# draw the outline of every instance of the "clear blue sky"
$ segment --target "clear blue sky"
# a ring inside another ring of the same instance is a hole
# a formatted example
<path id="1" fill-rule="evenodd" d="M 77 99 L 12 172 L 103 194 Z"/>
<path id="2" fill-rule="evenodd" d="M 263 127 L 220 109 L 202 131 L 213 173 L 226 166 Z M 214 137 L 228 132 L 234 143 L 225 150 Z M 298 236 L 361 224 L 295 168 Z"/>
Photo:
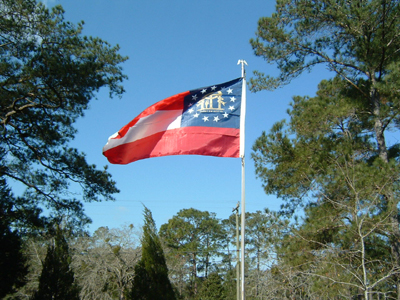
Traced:
<path id="1" fill-rule="evenodd" d="M 241 70 L 237 63 L 240 58 L 247 61 L 247 79 L 251 78 L 253 70 L 259 70 L 269 74 L 276 74 L 276 69 L 254 55 L 249 42 L 257 28 L 258 18 L 273 14 L 276 2 L 267 0 L 199 0 L 195 1 L 179 0 L 162 1 L 158 0 L 140 1 L 128 0 L 46 0 L 47 5 L 61 4 L 66 11 L 65 19 L 74 23 L 83 20 L 85 24 L 83 34 L 100 37 L 113 45 L 120 44 L 120 54 L 129 56 L 129 60 L 122 67 L 129 78 L 124 84 L 126 92 L 121 99 L 109 99 L 107 91 L 99 91 L 98 100 L 93 100 L 89 109 L 76 125 L 78 133 L 72 145 L 87 154 L 87 161 L 101 167 L 108 164 L 109 170 L 121 191 L 114 202 L 91 203 L 85 205 L 86 212 L 93 221 L 89 229 L 94 230 L 101 226 L 118 227 L 128 222 L 140 227 L 142 223 L 143 203 L 151 210 L 158 227 L 164 224 L 180 210 L 191 207 L 216 213 L 218 218 L 228 218 L 241 196 L 241 159 L 198 156 L 173 156 L 147 159 L 127 165 L 110 165 L 102 153 L 102 148 L 109 137 L 150 105 L 167 97 L 188 90 L 224 82 L 241 76 Z M 268 131 L 274 123 L 284 118 L 293 95 L 314 95 L 319 81 L 328 75 L 325 70 L 316 68 L 312 73 L 303 75 L 287 86 L 272 92 L 247 93 L 246 146 L 246 211 L 253 212 L 266 208 L 277 210 L 282 202 L 274 196 L 269 196 L 264 193 L 260 180 L 255 177 L 254 166 L 250 157 L 252 144 L 264 130 Z"/>

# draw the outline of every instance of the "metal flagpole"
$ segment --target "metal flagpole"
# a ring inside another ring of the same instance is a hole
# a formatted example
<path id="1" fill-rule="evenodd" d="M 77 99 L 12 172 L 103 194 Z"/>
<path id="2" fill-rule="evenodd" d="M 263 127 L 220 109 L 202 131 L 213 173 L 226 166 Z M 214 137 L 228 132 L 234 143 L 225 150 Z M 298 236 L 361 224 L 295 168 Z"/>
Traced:
<path id="1" fill-rule="evenodd" d="M 246 86 L 245 69 L 244 65 L 248 63 L 244 60 L 239 60 L 237 64 L 241 64 L 242 78 L 243 78 L 242 85 L 242 93 L 240 121 L 240 154 L 242 166 L 242 179 L 241 210 L 241 300 L 245 300 L 245 155 L 244 151 L 245 141 L 245 125 L 246 103 Z"/>
<path id="2" fill-rule="evenodd" d="M 239 220 L 238 215 L 239 217 L 239 212 L 240 202 L 238 202 L 236 208 L 233 209 L 234 212 L 235 210 L 236 220 L 236 266 L 236 275 L 237 295 L 237 300 L 240 300 L 240 275 L 240 252 L 239 229 Z"/>

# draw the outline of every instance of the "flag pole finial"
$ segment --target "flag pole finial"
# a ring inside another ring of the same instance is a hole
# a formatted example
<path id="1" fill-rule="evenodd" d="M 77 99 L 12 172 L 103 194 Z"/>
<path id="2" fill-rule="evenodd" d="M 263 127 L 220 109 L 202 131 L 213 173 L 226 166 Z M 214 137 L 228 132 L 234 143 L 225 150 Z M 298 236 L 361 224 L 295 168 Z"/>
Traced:
<path id="1" fill-rule="evenodd" d="M 246 65 L 248 65 L 246 61 L 244 60 L 238 60 L 238 61 L 237 65 L 241 64 L 242 70 L 242 77 L 245 78 L 245 69 L 244 65 L 248 66 Z"/>

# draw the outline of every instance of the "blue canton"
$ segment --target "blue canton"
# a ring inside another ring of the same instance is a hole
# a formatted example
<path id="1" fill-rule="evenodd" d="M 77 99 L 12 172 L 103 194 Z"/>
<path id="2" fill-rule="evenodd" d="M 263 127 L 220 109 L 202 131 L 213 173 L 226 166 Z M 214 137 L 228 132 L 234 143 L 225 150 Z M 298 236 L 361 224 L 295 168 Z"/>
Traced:
<path id="1" fill-rule="evenodd" d="M 181 125 L 182 127 L 191 126 L 214 127 L 231 128 L 240 128 L 240 114 L 242 85 L 242 77 L 228 82 L 212 86 L 191 90 L 189 95 L 184 98 L 184 108 L 182 116 Z"/>

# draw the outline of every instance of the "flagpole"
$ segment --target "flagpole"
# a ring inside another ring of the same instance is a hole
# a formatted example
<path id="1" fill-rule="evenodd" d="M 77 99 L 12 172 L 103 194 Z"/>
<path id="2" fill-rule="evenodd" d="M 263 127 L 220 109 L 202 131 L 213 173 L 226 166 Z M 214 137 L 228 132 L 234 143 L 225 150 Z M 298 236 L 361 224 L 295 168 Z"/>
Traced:
<path id="1" fill-rule="evenodd" d="M 244 149 L 245 143 L 245 125 L 246 103 L 246 86 L 245 69 L 244 65 L 248 63 L 244 60 L 239 60 L 237 64 L 241 64 L 242 78 L 243 78 L 242 85 L 242 91 L 240 127 L 240 153 L 242 168 L 242 178 L 241 209 L 241 300 L 245 300 L 245 153 Z"/>

